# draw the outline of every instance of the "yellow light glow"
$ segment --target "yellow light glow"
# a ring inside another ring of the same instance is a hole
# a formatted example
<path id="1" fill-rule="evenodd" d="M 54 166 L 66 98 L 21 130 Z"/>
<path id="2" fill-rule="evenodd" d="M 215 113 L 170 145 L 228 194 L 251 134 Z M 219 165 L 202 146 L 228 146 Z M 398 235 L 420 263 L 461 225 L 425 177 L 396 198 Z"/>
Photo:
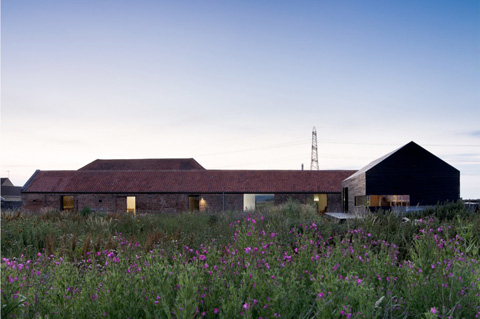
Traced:
<path id="1" fill-rule="evenodd" d="M 133 213 L 135 216 L 136 212 L 136 200 L 135 196 L 127 196 L 127 213 Z"/>
<path id="2" fill-rule="evenodd" d="M 201 211 L 205 211 L 208 207 L 207 201 L 203 198 L 201 198 L 201 200 L 199 202 L 199 210 Z"/>

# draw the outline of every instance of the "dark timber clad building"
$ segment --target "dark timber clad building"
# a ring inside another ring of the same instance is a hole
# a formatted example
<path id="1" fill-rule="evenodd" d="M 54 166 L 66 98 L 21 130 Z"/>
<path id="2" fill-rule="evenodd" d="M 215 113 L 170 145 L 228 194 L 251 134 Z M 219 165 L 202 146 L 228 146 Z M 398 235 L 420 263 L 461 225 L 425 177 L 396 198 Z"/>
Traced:
<path id="1" fill-rule="evenodd" d="M 413 142 L 410 142 L 402 147 L 372 162 L 342 182 L 344 210 L 349 212 L 356 213 L 364 212 L 367 206 L 371 211 L 379 208 L 388 209 L 392 207 L 425 206 L 434 205 L 441 203 L 456 201 L 460 198 L 460 174 L 458 170 Z"/>

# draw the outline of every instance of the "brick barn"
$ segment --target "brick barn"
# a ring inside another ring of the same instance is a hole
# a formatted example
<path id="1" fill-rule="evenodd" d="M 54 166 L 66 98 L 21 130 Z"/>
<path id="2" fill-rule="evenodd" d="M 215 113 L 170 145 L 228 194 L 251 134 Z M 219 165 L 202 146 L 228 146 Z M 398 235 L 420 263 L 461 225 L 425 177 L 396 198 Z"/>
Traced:
<path id="1" fill-rule="evenodd" d="M 22 189 L 23 209 L 32 211 L 44 208 L 67 211 L 77 211 L 87 207 L 94 211 L 110 211 L 140 213 L 145 212 L 162 212 L 248 210 L 253 210 L 263 203 L 269 201 L 275 205 L 283 203 L 290 199 L 297 200 L 303 203 L 316 203 L 319 212 L 342 210 L 342 191 L 341 182 L 356 172 L 351 170 L 327 170 L 315 171 L 293 170 L 207 170 L 193 159 L 134 159 L 132 160 L 97 160 L 77 170 L 69 171 L 47 171 L 37 170 Z"/>

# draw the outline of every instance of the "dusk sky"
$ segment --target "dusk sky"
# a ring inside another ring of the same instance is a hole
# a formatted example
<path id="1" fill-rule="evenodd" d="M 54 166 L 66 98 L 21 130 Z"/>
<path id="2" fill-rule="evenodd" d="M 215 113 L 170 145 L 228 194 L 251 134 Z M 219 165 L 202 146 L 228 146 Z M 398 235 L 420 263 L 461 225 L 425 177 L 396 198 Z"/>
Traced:
<path id="1" fill-rule="evenodd" d="M 410 142 L 414 141 L 461 171 L 461 197 L 480 198 L 480 5 L 478 0 L 446 1 L 438 0 L 386 1 L 380 0 L 252 1 L 158 1 L 148 0 L 127 1 L 3 0 L 1 10 L 1 177 L 9 176 L 15 185 L 22 186 L 36 170 L 75 170 L 96 159 L 145 158 L 194 158 L 207 169 L 300 169 L 302 162 L 310 170 L 312 127 L 317 127 L 319 169 L 359 169 L 379 157 Z"/>

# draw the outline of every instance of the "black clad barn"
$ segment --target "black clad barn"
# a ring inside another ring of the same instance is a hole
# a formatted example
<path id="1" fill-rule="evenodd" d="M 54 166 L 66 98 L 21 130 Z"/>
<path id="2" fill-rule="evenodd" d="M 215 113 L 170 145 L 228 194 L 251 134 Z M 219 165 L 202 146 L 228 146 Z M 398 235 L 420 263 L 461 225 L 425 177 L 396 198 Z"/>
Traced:
<path id="1" fill-rule="evenodd" d="M 460 174 L 458 170 L 415 143 L 411 142 L 404 146 L 372 162 L 342 182 L 344 210 L 353 213 L 360 213 L 365 211 L 367 207 L 371 210 L 380 209 L 388 209 L 395 207 L 426 206 L 455 201 L 460 198 Z"/>

